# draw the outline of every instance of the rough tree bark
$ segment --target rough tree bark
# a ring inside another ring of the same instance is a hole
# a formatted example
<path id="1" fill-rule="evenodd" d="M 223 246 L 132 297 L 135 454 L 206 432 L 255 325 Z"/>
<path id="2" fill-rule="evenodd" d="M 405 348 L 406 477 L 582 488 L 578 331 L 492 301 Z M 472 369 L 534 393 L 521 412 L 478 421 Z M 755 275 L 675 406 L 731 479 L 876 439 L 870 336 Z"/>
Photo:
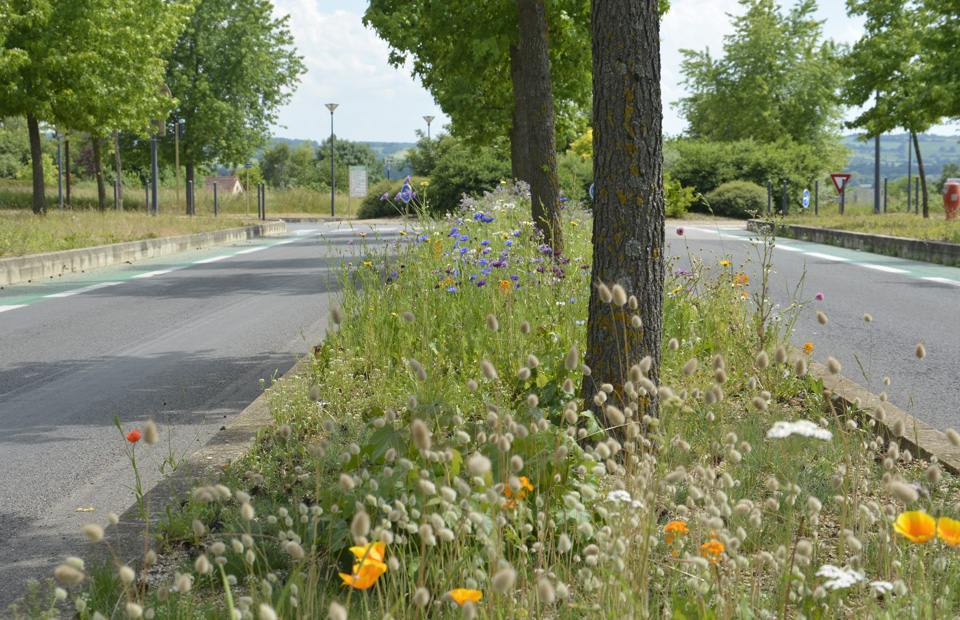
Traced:
<path id="1" fill-rule="evenodd" d="M 928 192 L 924 165 L 922 160 L 918 138 L 916 132 L 911 131 L 911 135 L 913 142 L 916 155 L 920 180 L 920 184 L 922 193 L 922 217 L 926 219 L 929 218 L 929 211 Z M 908 193 L 909 191 L 913 188 L 908 188 Z"/>
<path id="2" fill-rule="evenodd" d="M 647 377 L 659 386 L 663 319 L 664 271 L 664 206 L 662 156 L 662 108 L 660 86 L 659 24 L 657 0 L 592 0 L 593 106 L 594 177 L 596 181 L 593 238 L 593 283 L 589 303 L 586 362 L 593 372 L 583 380 L 582 393 L 585 404 L 599 413 L 592 399 L 604 382 L 616 386 L 610 400 L 621 407 L 624 401 L 623 388 L 630 366 L 649 355 L 653 361 Z M 619 284 L 638 300 L 637 310 L 602 303 L 595 284 Z M 655 397 L 641 398 L 639 415 L 659 416 L 659 403 Z M 629 323 L 634 312 L 643 320 L 641 329 L 633 329 Z"/>
<path id="3" fill-rule="evenodd" d="M 123 192 L 122 171 L 120 150 L 119 141 L 119 134 L 118 130 L 114 130 L 113 135 L 113 140 L 115 159 L 117 186 L 118 209 L 122 211 L 123 209 Z"/>
<path id="4" fill-rule="evenodd" d="M 518 0 L 518 14 L 519 34 L 516 55 L 520 62 L 519 90 L 515 90 L 515 119 L 519 118 L 526 131 L 526 156 L 522 157 L 525 179 L 530 185 L 533 222 L 543 234 L 545 241 L 556 252 L 563 252 L 563 243 L 559 208 L 560 200 L 557 173 L 554 112 L 548 46 L 548 33 L 545 0 Z"/>
<path id="5" fill-rule="evenodd" d="M 46 214 L 45 188 L 43 172 L 42 147 L 38 120 L 33 116 L 28 114 L 27 119 L 32 165 L 33 186 L 32 209 L 34 214 Z"/>
<path id="6" fill-rule="evenodd" d="M 92 135 L 91 140 L 97 186 L 98 198 L 98 207 L 100 211 L 106 211 L 106 195 L 105 182 L 102 163 L 101 139 Z"/>

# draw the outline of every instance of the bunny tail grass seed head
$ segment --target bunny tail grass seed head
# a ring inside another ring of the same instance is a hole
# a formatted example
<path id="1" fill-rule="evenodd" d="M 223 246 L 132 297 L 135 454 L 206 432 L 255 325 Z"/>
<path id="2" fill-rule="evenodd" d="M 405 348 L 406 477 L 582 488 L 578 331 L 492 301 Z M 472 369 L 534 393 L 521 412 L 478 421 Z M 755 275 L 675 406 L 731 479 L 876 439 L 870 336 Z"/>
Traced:
<path id="1" fill-rule="evenodd" d="M 499 325 L 497 317 L 492 314 L 488 314 L 486 317 L 486 322 L 487 328 L 491 331 L 495 332 L 499 330 Z"/>
<path id="2" fill-rule="evenodd" d="M 411 425 L 411 432 L 416 446 L 421 453 L 428 451 L 432 445 L 430 433 L 425 423 L 419 419 L 414 419 Z"/>
<path id="3" fill-rule="evenodd" d="M 260 620 L 277 620 L 278 617 L 274 609 L 267 603 L 261 603 L 259 606 L 259 616 Z"/>
<path id="4" fill-rule="evenodd" d="M 487 379 L 491 381 L 497 379 L 497 372 L 495 368 L 492 363 L 487 360 L 482 360 L 480 363 L 482 372 Z"/>
<path id="5" fill-rule="evenodd" d="M 408 311 L 404 311 L 401 315 L 403 319 L 404 320 L 408 323 L 412 323 L 415 321 L 415 317 L 413 313 Z"/>
<path id="6" fill-rule="evenodd" d="M 755 364 L 758 368 L 763 369 L 767 368 L 769 364 L 769 359 L 768 354 L 764 351 L 760 351 L 757 355 L 755 359 Z"/>
<path id="7" fill-rule="evenodd" d="M 354 539 L 365 538 L 369 533 L 371 523 L 369 515 L 364 510 L 356 513 L 351 523 L 351 527 L 350 529 L 351 535 Z"/>
<path id="8" fill-rule="evenodd" d="M 334 309 L 331 313 L 332 319 L 335 325 L 341 325 L 343 322 L 343 316 L 342 312 L 338 309 Z"/>
<path id="9" fill-rule="evenodd" d="M 495 591 L 501 594 L 505 593 L 512 587 L 515 582 L 517 573 L 512 567 L 507 567 L 497 572 L 493 577 L 491 583 L 492 586 Z"/>
<path id="10" fill-rule="evenodd" d="M 615 284 L 612 289 L 612 294 L 613 302 L 616 306 L 620 307 L 624 306 L 627 302 L 627 295 L 625 289 L 619 284 Z"/>
<path id="11" fill-rule="evenodd" d="M 828 357 L 827 364 L 828 371 L 832 374 L 839 374 L 841 371 L 841 365 L 838 360 L 831 356 L 832 357 Z"/>
<path id="12" fill-rule="evenodd" d="M 671 338 L 668 343 L 668 348 L 670 351 L 674 351 L 678 350 L 679 346 L 679 341 L 675 338 Z"/>
<path id="13" fill-rule="evenodd" d="M 691 376 L 696 371 L 698 364 L 698 360 L 695 356 L 687 361 L 683 367 L 682 371 L 685 376 Z"/>
<path id="14" fill-rule="evenodd" d="M 319 386 L 314 385 L 309 388 L 308 394 L 308 399 L 313 402 L 319 402 L 320 398 L 320 391 Z"/>
<path id="15" fill-rule="evenodd" d="M 330 605 L 328 609 L 328 620 L 348 620 L 348 615 L 345 607 L 339 603 L 334 601 Z"/>
<path id="16" fill-rule="evenodd" d="M 413 601 L 416 606 L 420 608 L 426 607 L 429 603 L 431 598 L 429 591 L 425 587 L 421 587 L 416 590 L 413 599 Z"/>
<path id="17" fill-rule="evenodd" d="M 893 423 L 890 428 L 895 437 L 903 437 L 905 430 L 905 426 L 904 422 L 902 418 L 897 418 Z"/>
<path id="18" fill-rule="evenodd" d="M 158 429 L 154 421 L 151 419 L 145 423 L 143 431 L 143 441 L 148 445 L 155 445 L 159 440 L 159 434 Z"/>
<path id="19" fill-rule="evenodd" d="M 339 478 L 340 486 L 343 491 L 351 491 L 354 489 L 355 485 L 353 478 L 346 473 L 342 473 Z"/>
<path id="20" fill-rule="evenodd" d="M 612 302 L 613 296 L 611 290 L 603 283 L 599 283 L 598 288 L 598 294 L 600 298 L 603 303 L 608 304 Z"/>
<path id="21" fill-rule="evenodd" d="M 948 428 L 944 431 L 947 437 L 951 444 L 955 447 L 960 447 L 960 435 L 957 431 L 952 428 Z"/>
<path id="22" fill-rule="evenodd" d="M 121 581 L 125 585 L 129 585 L 135 578 L 135 572 L 130 566 L 125 565 L 118 567 L 118 575 Z"/>
<path id="23" fill-rule="evenodd" d="M 822 325 L 825 325 L 828 321 L 827 316 L 821 311 L 817 311 L 817 314 L 816 314 L 818 322 Z"/>
<path id="24" fill-rule="evenodd" d="M 902 482 L 896 481 L 891 483 L 889 491 L 896 499 L 907 505 L 908 505 L 918 500 L 919 495 L 916 489 L 912 486 Z"/>
<path id="25" fill-rule="evenodd" d="M 418 380 L 422 382 L 427 380 L 427 374 L 425 370 L 418 360 L 411 358 L 409 360 L 409 364 L 411 368 L 416 376 Z"/>
<path id="26" fill-rule="evenodd" d="M 807 365 L 805 359 L 801 358 L 796 361 L 794 368 L 794 372 L 796 375 L 801 377 L 806 375 L 807 371 Z"/>
<path id="27" fill-rule="evenodd" d="M 872 322 L 872 317 L 869 313 L 865 313 L 863 316 L 864 321 L 868 323 Z"/>
<path id="28" fill-rule="evenodd" d="M 57 580 L 66 585 L 76 585 L 83 581 L 85 574 L 76 568 L 68 564 L 63 564 L 56 568 L 53 574 Z"/>
<path id="29" fill-rule="evenodd" d="M 81 529 L 83 534 L 93 543 L 98 543 L 104 538 L 104 531 L 102 527 L 94 523 L 85 523 Z"/>
<path id="30" fill-rule="evenodd" d="M 525 320 L 521 322 L 520 327 L 520 332 L 525 335 L 529 333 L 531 329 L 531 324 L 527 321 Z"/>
<path id="31" fill-rule="evenodd" d="M 922 360 L 926 354 L 924 344 L 918 343 L 915 350 L 915 354 L 917 358 Z"/>
<path id="32" fill-rule="evenodd" d="M 565 359 L 564 363 L 565 367 L 568 371 L 572 371 L 576 370 L 579 364 L 579 353 L 576 345 L 572 345 L 569 350 Z"/>
<path id="33" fill-rule="evenodd" d="M 775 351 L 774 358 L 776 364 L 780 365 L 784 364 L 787 360 L 787 352 L 785 346 L 779 345 Z"/>
<path id="34" fill-rule="evenodd" d="M 642 328 L 643 324 L 641 317 L 638 315 L 633 315 L 631 318 L 631 324 L 634 329 L 639 330 Z"/>

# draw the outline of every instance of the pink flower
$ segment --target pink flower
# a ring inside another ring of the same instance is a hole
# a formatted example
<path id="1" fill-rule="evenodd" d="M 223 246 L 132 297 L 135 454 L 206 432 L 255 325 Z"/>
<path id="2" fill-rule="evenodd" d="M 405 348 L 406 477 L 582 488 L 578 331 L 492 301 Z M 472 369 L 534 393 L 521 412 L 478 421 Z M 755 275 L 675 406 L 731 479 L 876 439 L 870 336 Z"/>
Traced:
<path id="1" fill-rule="evenodd" d="M 824 295 L 820 292 L 818 292 L 817 294 L 816 292 L 815 298 L 817 301 L 821 301 L 824 299 Z"/>
<path id="2" fill-rule="evenodd" d="M 684 234 L 684 228 L 682 227 L 678 227 L 676 231 L 677 234 L 681 236 Z"/>

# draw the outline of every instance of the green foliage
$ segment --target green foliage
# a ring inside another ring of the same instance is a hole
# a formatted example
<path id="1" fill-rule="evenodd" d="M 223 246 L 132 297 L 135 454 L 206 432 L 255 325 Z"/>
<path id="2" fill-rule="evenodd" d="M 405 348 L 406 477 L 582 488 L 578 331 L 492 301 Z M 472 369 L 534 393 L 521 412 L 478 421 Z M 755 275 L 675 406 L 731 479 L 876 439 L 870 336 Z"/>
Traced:
<path id="1" fill-rule="evenodd" d="M 714 214 L 729 217 L 746 218 L 760 214 L 765 214 L 767 202 L 767 189 L 748 181 L 731 181 L 721 185 L 707 194 L 705 198 Z"/>
<path id="2" fill-rule="evenodd" d="M 687 213 L 689 209 L 701 196 L 691 187 L 684 187 L 681 182 L 670 178 L 669 174 L 665 172 L 664 179 L 665 216 L 672 218 L 681 218 Z"/>
<path id="3" fill-rule="evenodd" d="M 372 149 L 369 144 L 342 139 L 334 137 L 334 148 L 336 180 L 337 187 L 342 188 L 345 192 L 349 182 L 349 166 L 358 166 L 362 165 L 367 166 L 368 186 L 375 184 L 384 177 L 382 160 Z M 331 179 L 330 152 L 330 138 L 328 137 L 315 150 L 316 158 L 315 167 L 319 175 L 319 182 L 321 186 L 329 188 Z"/>
<path id="4" fill-rule="evenodd" d="M 943 195 L 943 189 L 949 178 L 960 178 L 960 166 L 954 161 L 943 166 L 940 178 L 935 183 L 933 188 L 937 195 Z"/>
<path id="5" fill-rule="evenodd" d="M 404 204 L 397 197 L 404 183 L 404 179 L 383 179 L 369 188 L 368 194 L 362 201 L 357 213 L 358 219 L 366 219 L 390 217 L 396 217 L 405 213 Z M 429 187 L 421 184 L 428 181 L 425 177 L 411 177 L 410 184 L 420 196 L 429 195 Z"/>
<path id="6" fill-rule="evenodd" d="M 842 79 L 836 46 L 830 41 L 822 42 L 822 23 L 811 16 L 817 5 L 814 0 L 800 0 L 786 16 L 774 0 L 740 0 L 740 5 L 746 9 L 744 15 L 733 18 L 734 34 L 725 37 L 722 57 L 714 58 L 709 51 L 681 50 L 685 57 L 681 68 L 690 96 L 679 100 L 679 112 L 690 124 L 689 134 L 695 137 L 708 137 L 717 141 L 737 141 L 751 138 L 760 142 L 773 142 L 788 138 L 799 144 L 824 145 L 836 143 L 835 130 L 840 117 L 840 110 L 834 94 Z"/>
<path id="7" fill-rule="evenodd" d="M 184 138 L 181 143 L 181 163 L 219 162 L 236 165 L 246 160 L 270 135 L 270 127 L 276 124 L 278 109 L 288 101 L 301 76 L 306 69 L 293 46 L 294 41 L 288 27 L 289 16 L 274 19 L 272 3 L 259 0 L 199 0 L 191 19 L 167 59 L 166 83 L 177 103 L 168 120 L 168 134 L 172 135 L 173 122 L 184 121 Z M 163 156 L 167 162 L 173 161 L 173 140 L 163 140 Z"/>
<path id="8" fill-rule="evenodd" d="M 430 176 L 436 166 L 439 155 L 444 148 L 444 142 L 451 139 L 448 133 L 440 133 L 435 137 L 428 139 L 422 131 L 417 130 L 418 140 L 415 146 L 407 150 L 403 162 L 411 166 L 415 175 L 422 176 Z"/>
<path id="9" fill-rule="evenodd" d="M 788 139 L 782 139 L 774 143 L 762 144 L 749 139 L 732 142 L 717 142 L 679 139 L 671 141 L 671 148 L 676 150 L 677 157 L 670 171 L 671 177 L 686 187 L 690 187 L 701 193 L 706 194 L 726 182 L 737 180 L 749 181 L 765 187 L 768 180 L 772 180 L 775 187 L 779 187 L 785 178 L 788 183 L 788 197 L 791 210 L 799 209 L 802 191 L 816 179 L 831 171 L 841 169 L 846 159 L 845 149 L 838 146 L 830 149 L 794 143 Z"/>
<path id="10" fill-rule="evenodd" d="M 593 181 L 593 158 L 585 159 L 575 152 L 568 151 L 557 155 L 558 181 L 563 196 L 577 202 L 583 202 L 589 199 L 589 188 Z"/>
<path id="11" fill-rule="evenodd" d="M 479 146 L 469 146 L 456 138 L 451 138 L 443 146 L 430 179 L 430 193 L 428 199 L 428 210 L 433 214 L 449 213 L 458 209 L 464 194 L 474 197 L 510 178 L 511 171 L 508 152 L 505 146 L 496 144 Z"/>

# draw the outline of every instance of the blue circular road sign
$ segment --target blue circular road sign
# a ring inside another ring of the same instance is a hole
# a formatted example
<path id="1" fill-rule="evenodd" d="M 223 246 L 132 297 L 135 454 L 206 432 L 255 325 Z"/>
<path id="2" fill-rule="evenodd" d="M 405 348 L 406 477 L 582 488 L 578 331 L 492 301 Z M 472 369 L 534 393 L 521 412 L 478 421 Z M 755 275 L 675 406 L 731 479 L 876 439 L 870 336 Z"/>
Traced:
<path id="1" fill-rule="evenodd" d="M 400 198 L 404 203 L 408 203 L 412 200 L 413 194 L 412 188 L 409 184 L 405 183 L 402 187 L 400 193 Z"/>
<path id="2" fill-rule="evenodd" d="M 595 184 L 592 183 L 589 189 L 589 195 L 592 201 L 594 198 L 594 190 Z"/>
<path id="3" fill-rule="evenodd" d="M 802 202 L 803 207 L 806 208 L 809 206 L 810 202 L 810 193 L 808 189 L 805 189 L 803 193 Z"/>

